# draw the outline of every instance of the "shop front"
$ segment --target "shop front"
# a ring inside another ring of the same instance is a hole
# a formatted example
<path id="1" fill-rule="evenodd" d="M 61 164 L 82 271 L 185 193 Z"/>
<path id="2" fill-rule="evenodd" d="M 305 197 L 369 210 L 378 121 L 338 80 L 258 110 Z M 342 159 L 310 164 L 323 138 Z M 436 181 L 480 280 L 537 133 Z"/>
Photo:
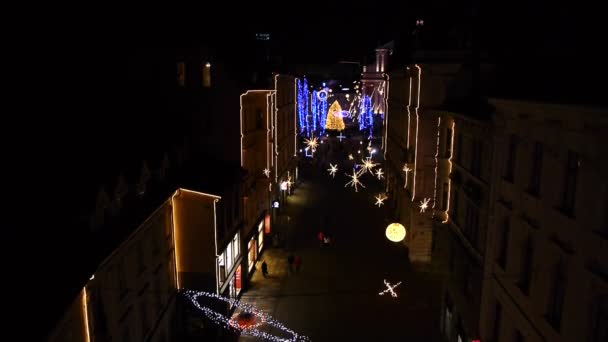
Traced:
<path id="1" fill-rule="evenodd" d="M 236 297 L 240 294 L 242 286 L 241 285 L 241 274 L 240 276 L 241 269 L 240 265 L 241 261 L 240 248 L 240 232 L 237 232 L 220 256 L 218 258 L 218 288 L 220 294 L 228 295 L 232 298 Z"/>

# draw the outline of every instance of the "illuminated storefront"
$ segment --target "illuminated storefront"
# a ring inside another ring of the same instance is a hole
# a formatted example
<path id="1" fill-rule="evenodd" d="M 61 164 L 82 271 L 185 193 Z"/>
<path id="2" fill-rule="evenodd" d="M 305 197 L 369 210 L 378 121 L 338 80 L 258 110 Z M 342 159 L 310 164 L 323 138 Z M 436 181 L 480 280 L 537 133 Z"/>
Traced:
<path id="1" fill-rule="evenodd" d="M 262 220 L 258 225 L 258 253 L 261 253 L 264 243 L 264 220 Z"/>
<path id="2" fill-rule="evenodd" d="M 218 284 L 220 289 L 220 293 L 224 293 L 228 282 L 230 289 L 230 295 L 233 297 L 240 293 L 240 279 L 239 282 L 238 292 L 236 286 L 236 276 L 237 272 L 240 272 L 240 234 L 238 231 L 232 239 L 223 252 L 218 258 L 218 273 L 219 271 Z"/>

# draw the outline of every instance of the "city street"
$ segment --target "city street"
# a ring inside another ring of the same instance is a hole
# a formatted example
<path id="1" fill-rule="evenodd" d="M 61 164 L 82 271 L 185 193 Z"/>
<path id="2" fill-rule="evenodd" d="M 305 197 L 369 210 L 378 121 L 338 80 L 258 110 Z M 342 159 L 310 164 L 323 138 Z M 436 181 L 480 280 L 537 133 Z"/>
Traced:
<path id="1" fill-rule="evenodd" d="M 352 187 L 343 187 L 349 179 L 344 172 L 352 173 L 352 169 L 345 169 L 347 164 L 343 161 L 335 178 L 331 177 L 324 166 L 300 167 L 300 184 L 289 198 L 282 214 L 291 216 L 285 231 L 286 239 L 279 247 L 266 249 L 261 259 L 268 263 L 270 276 L 264 279 L 261 273 L 261 260 L 257 265 L 258 270 L 253 277 L 252 286 L 242 297 L 243 302 L 254 304 L 294 331 L 307 336 L 313 341 L 436 341 L 439 335 L 439 319 L 440 287 L 436 277 L 412 269 L 409 265 L 404 245 L 388 241 L 384 232 L 388 222 L 385 207 L 376 207 L 372 198 L 382 190 L 380 180 L 367 173 L 360 180 L 367 187 L 356 192 Z M 302 266 L 299 273 L 288 274 L 287 257 L 290 253 L 301 256 Z M 330 247 L 321 247 L 316 237 L 320 229 L 332 236 L 332 242 Z M 393 284 L 402 282 L 395 290 L 396 298 L 387 293 L 381 296 L 379 292 L 385 290 L 384 279 Z M 274 335 L 287 337 L 282 331 L 270 330 Z M 321 226 L 326 214 L 329 222 L 327 226 Z M 241 341 L 253 341 L 251 337 L 242 336 Z"/>

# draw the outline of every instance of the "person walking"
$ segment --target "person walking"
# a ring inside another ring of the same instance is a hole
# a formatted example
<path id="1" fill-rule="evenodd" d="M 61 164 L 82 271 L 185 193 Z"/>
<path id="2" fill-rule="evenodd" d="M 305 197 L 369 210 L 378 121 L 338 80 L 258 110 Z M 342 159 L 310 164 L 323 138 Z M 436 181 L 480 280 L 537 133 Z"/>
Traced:
<path id="1" fill-rule="evenodd" d="M 296 273 L 299 273 L 299 271 L 301 264 L 302 261 L 300 256 L 298 255 L 296 255 L 294 260 L 295 268 Z"/>
<path id="2" fill-rule="evenodd" d="M 324 231 L 320 231 L 317 236 L 319 241 L 320 247 L 323 247 L 324 240 L 325 236 L 323 232 Z"/>
<path id="3" fill-rule="evenodd" d="M 264 278 L 267 278 L 268 274 L 268 266 L 266 262 L 264 261 L 263 260 L 262 267 L 262 271 Z"/>

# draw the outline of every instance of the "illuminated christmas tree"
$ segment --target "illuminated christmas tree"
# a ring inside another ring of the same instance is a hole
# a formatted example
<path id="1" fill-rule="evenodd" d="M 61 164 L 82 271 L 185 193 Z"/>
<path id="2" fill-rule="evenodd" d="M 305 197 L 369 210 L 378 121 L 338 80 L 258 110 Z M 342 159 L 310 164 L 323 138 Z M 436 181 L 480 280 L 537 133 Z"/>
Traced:
<path id="1" fill-rule="evenodd" d="M 336 130 L 340 131 L 345 129 L 345 125 L 342 116 L 342 110 L 337 100 L 330 107 L 328 111 L 326 123 L 326 129 Z"/>

